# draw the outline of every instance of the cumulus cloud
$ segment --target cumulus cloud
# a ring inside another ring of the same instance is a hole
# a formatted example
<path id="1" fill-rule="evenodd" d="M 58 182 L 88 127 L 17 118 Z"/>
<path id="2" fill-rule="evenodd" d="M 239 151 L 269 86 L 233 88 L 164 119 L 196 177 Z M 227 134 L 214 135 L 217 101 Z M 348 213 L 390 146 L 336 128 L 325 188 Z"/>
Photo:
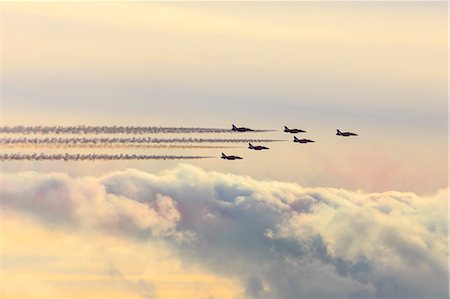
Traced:
<path id="1" fill-rule="evenodd" d="M 138 237 L 161 237 L 170 235 L 178 238 L 182 237 L 182 233 L 175 230 L 176 223 L 180 220 L 180 215 L 175 206 L 176 204 L 171 198 L 159 194 L 155 194 L 141 202 L 116 194 L 107 193 L 103 184 L 95 177 L 73 178 L 66 174 L 58 173 L 45 174 L 33 172 L 25 172 L 13 175 L 2 174 L 1 179 L 1 187 L 0 196 L 3 209 L 27 213 L 52 225 L 78 228 L 97 229 L 110 233 L 116 233 L 130 235 Z"/>
<path id="2" fill-rule="evenodd" d="M 218 274 L 239 279 L 244 289 L 241 297 L 275 298 L 448 298 L 447 242 L 448 238 L 447 188 L 431 196 L 421 196 L 406 192 L 369 193 L 329 188 L 305 188 L 297 184 L 271 181 L 258 181 L 249 177 L 206 171 L 190 165 L 181 165 L 174 169 L 155 174 L 132 170 L 113 172 L 98 178 L 88 177 L 76 178 L 63 174 L 46 174 L 31 172 L 2 175 L 0 194 L 4 209 L 30 214 L 49 223 L 55 223 L 76 227 L 100 229 L 106 233 L 119 233 L 136 236 L 137 240 L 164 239 L 187 264 L 195 264 Z"/>

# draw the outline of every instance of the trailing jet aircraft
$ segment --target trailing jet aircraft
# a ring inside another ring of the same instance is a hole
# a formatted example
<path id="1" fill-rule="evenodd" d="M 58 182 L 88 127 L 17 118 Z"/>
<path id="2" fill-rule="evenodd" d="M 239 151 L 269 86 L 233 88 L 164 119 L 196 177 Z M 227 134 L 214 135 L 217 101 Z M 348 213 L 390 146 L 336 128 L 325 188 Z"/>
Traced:
<path id="1" fill-rule="evenodd" d="M 286 126 L 284 126 L 284 132 L 291 133 L 305 133 L 306 131 L 299 129 L 290 129 Z"/>
<path id="2" fill-rule="evenodd" d="M 345 137 L 354 136 L 358 136 L 358 134 L 350 132 L 341 132 L 338 128 L 337 131 L 336 135 Z"/>
<path id="3" fill-rule="evenodd" d="M 294 138 L 293 142 L 302 143 L 314 143 L 315 141 L 308 139 L 298 139 L 298 138 L 294 136 Z"/>
<path id="4" fill-rule="evenodd" d="M 224 159 L 229 160 L 244 159 L 241 157 L 232 155 L 228 156 L 223 153 L 222 154 L 221 158 Z"/>
<path id="5" fill-rule="evenodd" d="M 253 146 L 250 142 L 248 148 L 254 150 L 262 150 L 269 149 L 268 147 L 260 146 Z"/>
<path id="6" fill-rule="evenodd" d="M 236 127 L 233 123 L 232 126 L 232 131 L 242 132 L 251 131 L 255 131 L 249 128 L 241 127 Z"/>

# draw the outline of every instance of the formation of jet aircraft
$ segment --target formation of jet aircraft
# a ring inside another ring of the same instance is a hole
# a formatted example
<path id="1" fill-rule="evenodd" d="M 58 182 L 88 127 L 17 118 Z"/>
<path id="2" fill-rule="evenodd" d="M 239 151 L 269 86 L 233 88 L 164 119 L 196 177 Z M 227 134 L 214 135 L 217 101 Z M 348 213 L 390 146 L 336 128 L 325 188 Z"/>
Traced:
<path id="1" fill-rule="evenodd" d="M 258 146 L 253 146 L 250 142 L 248 148 L 252 150 L 266 150 L 270 148 L 263 146 L 256 145 Z"/>
<path id="2" fill-rule="evenodd" d="M 295 135 L 293 141 L 295 143 L 302 143 L 304 144 L 309 143 L 313 143 L 316 141 L 309 139 L 306 138 L 298 139 Z M 243 127 L 236 127 L 233 123 L 232 126 L 232 131 L 243 132 L 253 131 L 255 130 L 249 128 Z M 351 132 L 341 132 L 338 128 L 337 131 L 336 135 L 339 136 L 347 137 L 354 136 L 358 136 L 358 134 Z M 249 144 L 248 149 L 260 151 L 261 150 L 268 150 L 269 148 L 264 146 L 258 145 L 255 146 L 250 143 Z M 290 129 L 286 126 L 284 126 L 284 132 L 289 133 L 306 133 L 306 131 L 299 129 Z M 243 159 L 242 157 L 231 155 L 228 156 L 223 153 L 222 154 L 222 159 L 230 160 L 234 160 Z"/>

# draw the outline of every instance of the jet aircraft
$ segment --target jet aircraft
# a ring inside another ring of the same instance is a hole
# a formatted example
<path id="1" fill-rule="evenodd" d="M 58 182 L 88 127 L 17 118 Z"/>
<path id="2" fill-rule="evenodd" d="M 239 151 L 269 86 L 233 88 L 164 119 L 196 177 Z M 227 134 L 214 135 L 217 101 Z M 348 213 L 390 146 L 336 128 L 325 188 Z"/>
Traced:
<path id="1" fill-rule="evenodd" d="M 315 141 L 308 139 L 298 139 L 298 138 L 294 136 L 294 138 L 293 142 L 302 143 L 314 143 Z"/>
<path id="2" fill-rule="evenodd" d="M 291 133 L 305 133 L 306 131 L 299 129 L 290 129 L 286 126 L 284 126 L 284 132 Z"/>
<path id="3" fill-rule="evenodd" d="M 250 128 L 242 127 L 236 127 L 233 123 L 232 126 L 232 131 L 242 132 L 251 131 L 255 131 L 251 129 Z"/>
<path id="4" fill-rule="evenodd" d="M 253 146 L 250 142 L 248 148 L 254 150 L 264 150 L 269 149 L 268 147 L 260 146 Z"/>
<path id="5" fill-rule="evenodd" d="M 241 157 L 232 155 L 228 156 L 223 153 L 222 154 L 221 158 L 223 159 L 230 160 L 244 159 Z"/>
<path id="6" fill-rule="evenodd" d="M 354 136 L 358 136 L 358 134 L 350 132 L 341 132 L 338 128 L 337 131 L 336 135 L 345 137 Z"/>

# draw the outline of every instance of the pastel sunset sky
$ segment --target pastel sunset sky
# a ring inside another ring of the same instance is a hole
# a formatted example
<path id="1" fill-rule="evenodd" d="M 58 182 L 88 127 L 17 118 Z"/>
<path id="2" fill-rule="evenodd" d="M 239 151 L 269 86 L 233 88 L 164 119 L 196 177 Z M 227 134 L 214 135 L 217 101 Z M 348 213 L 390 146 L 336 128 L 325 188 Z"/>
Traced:
<path id="1" fill-rule="evenodd" d="M 166 2 L 2 2 L 2 84 L 1 125 L 103 125 L 231 128 L 231 124 L 274 131 L 242 134 L 246 137 L 283 140 L 267 144 L 269 151 L 250 152 L 246 143 L 223 149 L 108 148 L 94 150 L 103 153 L 130 152 L 144 154 L 205 155 L 213 158 L 190 161 L 106 161 L 74 162 L 0 161 L 1 237 L 0 298 L 448 298 L 448 202 L 448 3 L 443 1 Z M 292 143 L 293 135 L 282 132 L 284 125 L 308 131 L 304 136 L 317 142 L 305 145 Z M 230 132 L 221 134 L 161 135 L 156 137 L 236 138 Z M 245 157 L 240 161 L 219 160 L 221 151 Z M 359 133 L 355 138 L 336 137 L 336 129 Z M 3 145 L 1 153 L 16 151 Z M 70 151 L 92 152 L 90 148 Z M 24 147 L 17 151 L 34 151 Z"/>

